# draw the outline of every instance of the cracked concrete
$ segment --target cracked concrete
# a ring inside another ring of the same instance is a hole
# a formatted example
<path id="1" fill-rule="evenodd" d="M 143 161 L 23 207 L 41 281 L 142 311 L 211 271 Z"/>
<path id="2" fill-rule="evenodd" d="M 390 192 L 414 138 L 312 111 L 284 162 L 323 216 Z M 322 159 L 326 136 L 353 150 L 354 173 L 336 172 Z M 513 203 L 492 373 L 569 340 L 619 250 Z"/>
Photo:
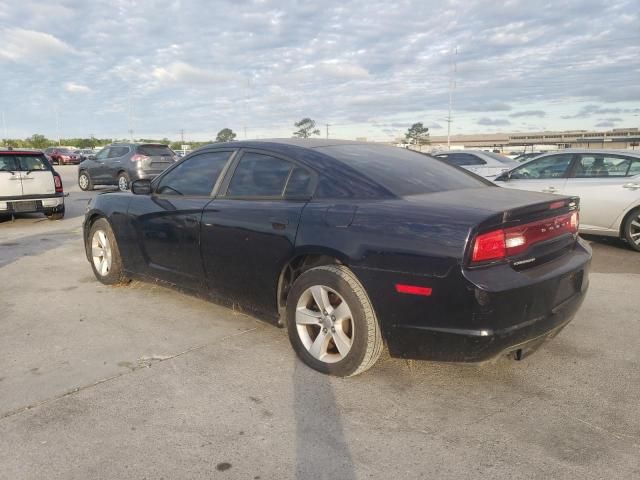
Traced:
<path id="1" fill-rule="evenodd" d="M 136 282 L 128 287 L 106 287 L 95 281 L 84 257 L 78 228 L 85 199 L 90 195 L 70 189 L 71 216 L 62 222 L 41 222 L 39 217 L 27 216 L 0 226 L 0 479 L 175 478 L 283 479 L 288 478 L 398 478 L 585 479 L 640 478 L 640 317 L 633 291 L 640 278 L 640 256 L 615 242 L 595 240 L 591 290 L 577 318 L 556 339 L 522 362 L 501 361 L 481 366 L 408 362 L 385 358 L 364 375 L 346 380 L 326 377 L 307 369 L 294 358 L 284 331 L 228 309 L 155 285 Z M 74 167 L 61 167 L 67 187 L 73 183 Z"/>

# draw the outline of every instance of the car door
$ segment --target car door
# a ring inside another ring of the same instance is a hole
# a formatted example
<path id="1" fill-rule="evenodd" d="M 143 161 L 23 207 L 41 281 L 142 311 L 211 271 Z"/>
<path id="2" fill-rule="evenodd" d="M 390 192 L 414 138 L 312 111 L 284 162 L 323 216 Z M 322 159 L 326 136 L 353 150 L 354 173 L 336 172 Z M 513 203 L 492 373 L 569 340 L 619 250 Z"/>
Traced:
<path id="1" fill-rule="evenodd" d="M 0 154 L 0 199 L 3 197 L 19 197 L 23 195 L 22 187 L 21 174 L 15 155 L 8 155 Z"/>
<path id="2" fill-rule="evenodd" d="M 156 179 L 152 195 L 134 195 L 131 201 L 128 212 L 136 240 L 129 256 L 132 260 L 136 270 L 186 288 L 201 289 L 205 286 L 204 272 L 200 252 L 201 228 L 201 219 L 203 207 L 211 201 L 215 184 L 234 151 L 229 149 L 218 151 L 204 152 L 185 159 Z"/>
<path id="3" fill-rule="evenodd" d="M 570 153 L 564 153 L 562 154 L 555 154 L 537 158 L 517 167 L 509 172 L 500 176 L 495 179 L 495 183 L 503 187 L 559 194 L 563 192 L 567 177 L 567 173 L 573 159 L 574 155 Z"/>
<path id="4" fill-rule="evenodd" d="M 640 183 L 634 184 L 630 179 L 636 172 L 640 174 L 640 159 L 614 154 L 592 153 L 578 154 L 562 193 L 569 195 L 575 195 L 580 197 L 580 220 L 581 230 L 594 232 L 611 229 L 616 221 L 630 204 L 640 204 Z"/>
<path id="5" fill-rule="evenodd" d="M 88 172 L 94 183 L 98 184 L 102 184 L 107 183 L 108 179 L 107 168 L 105 164 L 109 155 L 110 147 L 106 147 L 101 150 L 95 155 L 95 159 L 87 160 L 87 164 L 82 166 L 87 168 Z"/>
<path id="6" fill-rule="evenodd" d="M 116 184 L 118 175 L 119 172 L 127 169 L 126 158 L 131 148 L 127 146 L 111 146 L 107 158 L 103 164 L 105 169 L 105 183 Z"/>
<path id="7" fill-rule="evenodd" d="M 300 217 L 314 187 L 315 177 L 314 173 L 291 160 L 269 152 L 254 150 L 244 150 L 234 162 L 232 175 L 228 175 L 219 195 L 204 208 L 202 220 L 202 256 L 210 289 L 215 293 L 250 309 L 270 313 L 277 313 L 276 295 L 278 279 L 285 262 L 290 259 L 293 251 Z"/>
<path id="8" fill-rule="evenodd" d="M 16 157 L 20 170 L 22 185 L 22 192 L 24 196 L 28 196 L 51 195 L 55 194 L 55 190 L 54 177 L 52 173 L 51 168 L 46 162 L 43 154 L 36 154 L 32 155 L 21 155 Z"/>

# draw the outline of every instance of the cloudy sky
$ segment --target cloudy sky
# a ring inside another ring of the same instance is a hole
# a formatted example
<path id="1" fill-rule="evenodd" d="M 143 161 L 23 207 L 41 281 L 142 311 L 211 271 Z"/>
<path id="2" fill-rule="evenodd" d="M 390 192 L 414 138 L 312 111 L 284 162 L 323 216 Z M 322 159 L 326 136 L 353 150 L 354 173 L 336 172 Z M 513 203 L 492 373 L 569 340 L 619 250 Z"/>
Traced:
<path id="1" fill-rule="evenodd" d="M 1 127 L 11 138 L 40 133 L 56 138 L 58 128 L 61 136 L 126 137 L 130 128 L 136 137 L 163 136 L 176 139 L 183 128 L 187 139 L 207 139 L 226 126 L 247 137 L 290 136 L 293 122 L 308 115 L 318 122 L 324 136 L 327 122 L 332 137 L 386 140 L 403 133 L 412 122 L 422 121 L 436 135 L 446 134 L 451 63 L 456 62 L 452 133 L 577 129 L 603 129 L 640 126 L 640 0 L 517 1 L 432 0 L 359 1 L 337 0 L 309 1 L 263 0 L 245 1 L 194 0 L 190 1 L 98 0 L 59 1 L 0 0 L 0 110 L 5 118 Z"/>

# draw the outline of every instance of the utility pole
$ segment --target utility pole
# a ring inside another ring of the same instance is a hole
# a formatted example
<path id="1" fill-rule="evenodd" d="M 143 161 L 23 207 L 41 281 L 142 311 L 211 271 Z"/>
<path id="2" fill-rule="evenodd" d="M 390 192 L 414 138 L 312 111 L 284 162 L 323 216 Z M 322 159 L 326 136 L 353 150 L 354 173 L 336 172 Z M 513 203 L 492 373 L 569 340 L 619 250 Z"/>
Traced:
<path id="1" fill-rule="evenodd" d="M 326 125 L 325 123 L 326 127 L 326 137 L 328 140 L 329 136 L 329 128 L 331 125 L 327 123 Z"/>
<path id="2" fill-rule="evenodd" d="M 58 107 L 57 104 L 55 108 L 56 126 L 56 134 L 58 141 L 59 147 L 61 144 L 60 132 L 59 121 L 59 114 Z"/>
<path id="3" fill-rule="evenodd" d="M 184 129 L 182 129 L 180 130 L 181 138 L 181 145 L 184 145 L 185 141 L 184 140 Z"/>
<path id="4" fill-rule="evenodd" d="M 453 95 L 453 91 L 455 88 L 455 75 L 457 68 L 457 63 L 456 59 L 457 55 L 457 48 L 456 46 L 452 61 L 450 65 L 449 93 L 449 99 L 447 123 L 447 147 L 450 151 L 450 137 L 451 131 L 452 113 Z"/>
<path id="5" fill-rule="evenodd" d="M 130 88 L 129 86 L 127 93 L 128 113 L 128 132 L 130 136 L 130 140 L 132 144 L 133 142 L 133 132 L 132 119 L 133 115 L 132 112 L 131 93 Z"/>

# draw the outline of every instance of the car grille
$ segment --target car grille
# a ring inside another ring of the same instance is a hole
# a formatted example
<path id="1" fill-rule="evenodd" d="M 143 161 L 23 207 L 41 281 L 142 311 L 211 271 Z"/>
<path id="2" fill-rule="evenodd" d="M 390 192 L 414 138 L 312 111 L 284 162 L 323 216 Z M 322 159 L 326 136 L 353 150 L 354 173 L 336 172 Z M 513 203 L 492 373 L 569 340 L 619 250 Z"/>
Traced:
<path id="1" fill-rule="evenodd" d="M 42 209 L 42 202 L 38 200 L 39 201 L 27 201 L 7 202 L 8 212 L 30 212 Z"/>

